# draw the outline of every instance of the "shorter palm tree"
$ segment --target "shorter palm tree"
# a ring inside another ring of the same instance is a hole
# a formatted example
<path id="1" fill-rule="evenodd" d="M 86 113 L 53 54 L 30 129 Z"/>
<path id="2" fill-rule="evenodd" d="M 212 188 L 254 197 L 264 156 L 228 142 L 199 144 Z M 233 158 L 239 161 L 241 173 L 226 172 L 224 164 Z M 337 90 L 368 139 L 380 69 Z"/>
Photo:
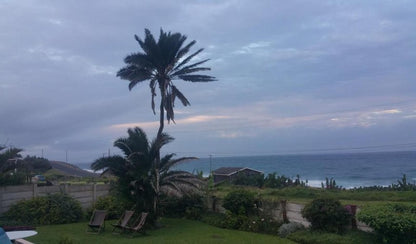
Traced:
<path id="1" fill-rule="evenodd" d="M 199 190 L 203 184 L 202 180 L 190 173 L 183 171 L 171 170 L 172 167 L 187 160 L 193 160 L 197 158 L 193 157 L 183 157 L 174 159 L 175 154 L 168 154 L 161 158 L 160 164 L 157 164 L 157 159 L 158 153 L 163 146 L 175 139 L 164 133 L 150 142 L 142 129 L 137 127 L 133 129 L 128 129 L 128 137 L 119 138 L 114 142 L 114 146 L 119 148 L 123 152 L 124 156 L 118 156 L 104 157 L 96 160 L 91 166 L 94 171 L 103 170 L 103 174 L 109 173 L 117 177 L 118 189 L 122 195 L 135 202 L 137 208 L 141 211 L 150 211 L 157 215 L 157 207 L 160 195 L 162 194 L 180 196 L 184 194 L 189 194 Z"/>

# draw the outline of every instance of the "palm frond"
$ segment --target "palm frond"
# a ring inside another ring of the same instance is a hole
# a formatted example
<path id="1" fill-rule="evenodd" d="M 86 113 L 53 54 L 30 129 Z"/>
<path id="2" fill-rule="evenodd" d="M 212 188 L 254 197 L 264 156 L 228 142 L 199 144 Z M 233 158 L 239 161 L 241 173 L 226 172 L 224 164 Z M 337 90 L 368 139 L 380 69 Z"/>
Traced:
<path id="1" fill-rule="evenodd" d="M 127 56 L 124 60 L 124 61 L 126 64 L 135 65 L 133 66 L 149 69 L 154 69 L 155 67 L 156 66 L 152 63 L 147 54 L 142 53 L 138 52 L 140 53 L 134 53 Z"/>
<path id="2" fill-rule="evenodd" d="M 205 67 L 199 67 L 197 68 L 185 68 L 180 70 L 176 72 L 171 75 L 173 77 L 178 75 L 182 75 L 186 74 L 193 73 L 200 71 L 207 71 L 212 69 Z"/>
<path id="3" fill-rule="evenodd" d="M 126 165 L 126 161 L 123 157 L 119 156 L 111 156 L 109 157 L 103 157 L 98 159 L 91 165 L 91 169 L 95 171 L 99 170 L 103 170 L 106 172 L 110 171 L 110 172 L 116 176 L 121 177 L 126 173 L 127 169 Z"/>
<path id="4" fill-rule="evenodd" d="M 173 70 L 174 71 L 178 70 L 181 67 L 187 63 L 194 57 L 204 50 L 202 47 L 201 49 L 200 49 L 194 53 L 190 55 L 177 65 Z"/>
<path id="5" fill-rule="evenodd" d="M 205 75 L 179 75 L 178 77 L 183 80 L 193 82 L 208 82 L 215 81 L 216 79 L 216 78 L 211 76 Z"/>
<path id="6" fill-rule="evenodd" d="M 174 155 L 175 154 L 170 154 L 172 157 L 169 158 L 169 160 L 163 161 L 165 160 L 161 160 L 161 165 L 160 167 L 161 171 L 166 172 L 172 167 L 179 164 L 198 159 L 197 157 L 183 157 L 175 159 L 171 159 Z M 168 156 L 167 154 L 165 157 Z"/>
<path id="7" fill-rule="evenodd" d="M 197 41 L 193 40 L 184 47 L 177 52 L 176 58 L 176 62 L 180 60 L 183 56 L 187 54 L 192 46 L 197 43 L 195 42 Z"/>
<path id="8" fill-rule="evenodd" d="M 183 106 L 187 106 L 191 104 L 190 103 L 187 99 L 176 87 L 172 85 L 171 88 L 172 88 L 172 92 L 174 95 L 174 97 L 178 97 L 178 99 L 182 102 Z"/>

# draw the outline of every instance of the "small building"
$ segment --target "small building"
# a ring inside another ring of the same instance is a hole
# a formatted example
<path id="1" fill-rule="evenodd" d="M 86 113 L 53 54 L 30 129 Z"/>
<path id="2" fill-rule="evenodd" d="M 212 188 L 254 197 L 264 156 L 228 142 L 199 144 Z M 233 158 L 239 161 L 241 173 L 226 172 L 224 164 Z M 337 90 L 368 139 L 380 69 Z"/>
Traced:
<path id="1" fill-rule="evenodd" d="M 247 176 L 260 175 L 264 174 L 263 173 L 263 172 L 246 167 L 224 167 L 216 169 L 212 172 L 214 184 L 217 184 L 226 181 L 230 181 L 235 178 L 240 174 L 243 174 Z"/>

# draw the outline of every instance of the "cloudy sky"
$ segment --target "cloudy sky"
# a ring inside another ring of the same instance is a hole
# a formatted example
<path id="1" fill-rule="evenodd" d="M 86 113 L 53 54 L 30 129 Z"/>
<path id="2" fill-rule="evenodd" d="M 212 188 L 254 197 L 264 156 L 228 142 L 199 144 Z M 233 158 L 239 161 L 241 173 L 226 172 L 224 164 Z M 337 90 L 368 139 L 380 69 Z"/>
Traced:
<path id="1" fill-rule="evenodd" d="M 0 0 L 0 143 L 23 148 L 26 154 L 41 156 L 42 150 L 46 158 L 65 161 L 67 153 L 69 163 L 90 162 L 108 152 L 114 153 L 113 141 L 126 133 L 127 128 L 138 125 L 145 129 L 151 138 L 156 135 L 158 115 L 153 115 L 150 105 L 150 92 L 147 83 L 139 84 L 129 93 L 128 82 L 115 77 L 116 72 L 124 65 L 123 58 L 130 53 L 140 51 L 133 34 L 144 37 L 144 28 L 149 28 L 157 37 L 161 26 L 165 31 L 180 32 L 197 41 L 194 49 L 206 48 L 199 58 L 211 58 L 207 65 L 213 69 L 208 74 L 217 77 L 218 81 L 210 83 L 189 83 L 176 80 L 175 84 L 191 101 L 191 107 L 176 106 L 176 124 L 166 125 L 166 131 L 177 139 L 165 150 L 183 155 L 205 157 L 209 155 L 220 156 L 302 153 L 396 150 L 416 149 L 416 3 L 412 1 L 302 1 L 248 0 L 122 1 L 60 1 Z"/>

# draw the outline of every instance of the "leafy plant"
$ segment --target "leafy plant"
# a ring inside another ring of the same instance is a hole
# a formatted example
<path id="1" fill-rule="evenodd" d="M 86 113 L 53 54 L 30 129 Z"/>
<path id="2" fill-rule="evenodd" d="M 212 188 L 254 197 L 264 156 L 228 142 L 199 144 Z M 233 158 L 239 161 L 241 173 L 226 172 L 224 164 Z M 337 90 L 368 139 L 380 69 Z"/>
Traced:
<path id="1" fill-rule="evenodd" d="M 206 211 L 206 207 L 203 196 L 198 194 L 192 194 L 190 195 L 185 195 L 181 197 L 168 196 L 164 197 L 161 201 L 161 208 L 164 215 L 171 217 L 185 217 L 189 219 L 201 219 L 202 215 Z"/>
<path id="2" fill-rule="evenodd" d="M 237 174 L 237 176 L 230 182 L 233 184 L 238 185 L 251 186 L 258 187 L 262 187 L 264 183 L 264 178 L 263 174 L 247 175 L 244 173 L 241 172 Z"/>
<path id="3" fill-rule="evenodd" d="M 204 182 L 194 175 L 188 172 L 182 171 L 170 170 L 174 165 L 196 158 L 192 157 L 188 157 L 174 158 L 175 154 L 168 154 L 158 160 L 159 150 L 164 146 L 175 139 L 164 133 L 150 142 L 145 132 L 138 127 L 127 130 L 128 137 L 123 137 L 118 139 L 114 142 L 114 146 L 119 148 L 124 154 L 124 156 L 115 156 L 99 158 L 90 167 L 95 170 L 104 170 L 103 174 L 109 173 L 117 177 L 117 191 L 124 197 L 134 203 L 138 212 L 143 211 L 152 213 L 148 217 L 148 221 L 155 220 L 159 213 L 158 211 L 159 199 L 163 194 L 179 196 L 194 192 L 198 192 Z"/>
<path id="4" fill-rule="evenodd" d="M 226 195 L 223 201 L 223 207 L 228 210 L 233 214 L 238 215 L 248 215 L 254 212 L 256 200 L 253 193 L 250 192 L 245 190 L 235 190 L 237 191 L 233 191 Z"/>
<path id="5" fill-rule="evenodd" d="M 315 230 L 322 230 L 332 232 L 336 232 L 340 233 L 344 231 L 347 226 L 351 221 L 352 216 L 349 213 L 340 203 L 338 200 L 332 199 L 316 199 L 306 205 L 302 211 L 302 216 L 308 220 L 311 224 L 311 228 Z"/>
<path id="6" fill-rule="evenodd" d="M 390 204 L 383 204 L 379 205 L 367 206 L 361 209 L 357 216 L 359 220 L 367 224 L 375 230 L 383 241 L 389 243 L 416 243 L 416 207 L 414 204 L 410 205 L 411 204 L 388 203 Z"/>
<path id="7" fill-rule="evenodd" d="M 5 214 L 6 218 L 14 220 L 22 223 L 31 224 L 56 224 L 71 223 L 79 221 L 83 216 L 83 214 L 80 203 L 68 195 L 64 194 L 53 194 L 45 196 L 33 198 L 33 199 L 21 201 L 12 206 Z"/>
<path id="8" fill-rule="evenodd" d="M 321 187 L 324 189 L 332 190 L 337 189 L 342 189 L 342 186 L 338 186 L 336 183 L 335 179 L 331 178 L 330 179 L 326 178 L 325 185 L 322 181 L 321 183 Z"/>
<path id="9" fill-rule="evenodd" d="M 130 209 L 133 207 L 131 203 L 128 202 L 123 200 L 123 198 L 115 196 L 116 195 L 107 195 L 109 196 L 104 196 L 97 199 L 97 200 L 92 207 L 92 208 L 88 209 L 87 214 L 87 216 L 91 216 L 94 209 L 106 210 L 107 212 L 106 218 L 109 219 L 115 219 L 119 218 L 126 209 Z"/>

